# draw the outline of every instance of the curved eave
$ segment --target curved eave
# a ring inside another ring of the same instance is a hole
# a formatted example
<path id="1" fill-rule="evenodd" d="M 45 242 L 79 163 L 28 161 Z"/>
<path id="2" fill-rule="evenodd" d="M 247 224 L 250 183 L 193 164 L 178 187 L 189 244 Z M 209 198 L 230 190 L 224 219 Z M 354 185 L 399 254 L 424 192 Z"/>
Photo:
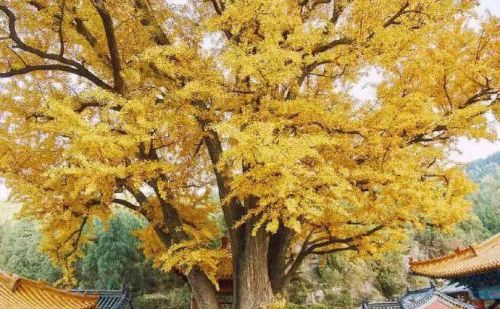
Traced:
<path id="1" fill-rule="evenodd" d="M 482 274 L 500 270 L 500 233 L 479 244 L 462 249 L 458 249 L 451 253 L 437 258 L 425 260 L 415 261 L 410 260 L 409 264 L 410 268 L 410 273 L 433 278 L 455 279 L 457 278 Z"/>

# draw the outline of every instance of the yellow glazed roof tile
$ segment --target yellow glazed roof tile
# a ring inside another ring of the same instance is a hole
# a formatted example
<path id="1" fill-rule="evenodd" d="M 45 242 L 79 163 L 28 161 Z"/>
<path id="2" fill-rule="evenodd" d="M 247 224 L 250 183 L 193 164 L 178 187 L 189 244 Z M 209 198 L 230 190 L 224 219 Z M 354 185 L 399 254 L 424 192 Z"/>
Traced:
<path id="1" fill-rule="evenodd" d="M 56 309 L 97 309 L 97 305 L 98 296 L 92 295 L 84 295 L 65 291 L 53 288 L 46 285 L 42 282 L 38 282 L 8 274 L 0 271 L 0 308 L 5 309 Z"/>
<path id="2" fill-rule="evenodd" d="M 410 261 L 410 270 L 415 274 L 429 277 L 440 278 L 454 278 L 471 275 L 500 270 L 500 233 L 479 244 L 462 249 L 458 249 L 454 252 L 438 258 L 426 260 L 414 261 Z"/>

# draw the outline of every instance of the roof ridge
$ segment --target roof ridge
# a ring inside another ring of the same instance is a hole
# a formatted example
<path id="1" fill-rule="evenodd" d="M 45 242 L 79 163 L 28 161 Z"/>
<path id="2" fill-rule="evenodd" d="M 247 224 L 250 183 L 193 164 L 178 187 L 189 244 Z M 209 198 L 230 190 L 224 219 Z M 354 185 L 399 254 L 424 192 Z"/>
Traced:
<path id="1" fill-rule="evenodd" d="M 461 308 L 468 309 L 474 309 L 475 307 L 452 297 L 436 289 L 436 295 L 439 295 L 439 297 L 448 302 L 454 305 L 460 306 Z"/>
<path id="2" fill-rule="evenodd" d="M 434 264 L 446 261 L 456 258 L 468 258 L 479 257 L 486 252 L 493 249 L 493 250 L 498 246 L 500 246 L 500 233 L 498 233 L 478 244 L 474 244 L 464 248 L 460 249 L 460 247 L 454 251 L 439 257 L 427 259 L 419 260 L 414 260 L 410 258 L 409 263 L 410 267 L 415 266 L 421 266 L 425 265 Z"/>
<path id="3" fill-rule="evenodd" d="M 52 292 L 52 293 L 65 295 L 82 299 L 86 299 L 91 298 L 97 299 L 99 296 L 89 295 L 84 295 L 79 293 L 75 293 L 70 291 L 58 289 L 54 287 L 50 286 L 44 281 L 41 280 L 37 281 L 18 276 L 19 275 L 11 274 L 6 272 L 0 271 L 0 279 L 2 278 L 9 283 L 14 280 L 14 281 L 10 287 L 13 293 L 15 292 L 18 286 L 23 285 L 28 285 L 40 289 Z"/>
<path id="4" fill-rule="evenodd" d="M 479 251 L 491 243 L 496 244 L 497 242 L 500 243 L 500 233 L 497 234 L 477 244 L 470 245 L 462 249 L 459 247 L 455 250 L 449 253 L 439 257 L 427 259 L 419 260 L 412 260 L 411 257 L 409 263 L 412 267 L 412 265 L 423 265 L 430 264 L 447 260 L 470 253 L 474 256 L 478 256 L 478 251 Z"/>
<path id="5" fill-rule="evenodd" d="M 460 249 L 459 247 L 452 252 L 448 254 L 435 258 L 428 259 L 424 260 L 410 260 L 409 263 L 411 265 L 423 265 L 438 262 L 443 261 L 464 255 L 467 253 L 471 253 L 474 255 L 472 256 L 477 256 L 476 250 L 471 246 Z"/>

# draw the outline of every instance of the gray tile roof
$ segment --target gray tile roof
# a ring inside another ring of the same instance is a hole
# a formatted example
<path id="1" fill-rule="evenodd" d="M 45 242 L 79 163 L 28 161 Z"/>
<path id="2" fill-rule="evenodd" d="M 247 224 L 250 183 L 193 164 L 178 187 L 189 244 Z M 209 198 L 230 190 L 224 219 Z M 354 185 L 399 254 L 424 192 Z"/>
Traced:
<path id="1" fill-rule="evenodd" d="M 409 291 L 403 296 L 396 301 L 392 302 L 380 302 L 364 303 L 362 307 L 364 309 L 416 309 L 425 308 L 426 305 L 433 301 L 438 301 L 449 306 L 451 308 L 472 309 L 476 308 L 459 300 L 451 297 L 441 292 L 434 287 L 430 287 L 423 289 L 413 291 Z"/>
<path id="2" fill-rule="evenodd" d="M 131 299 L 129 292 L 126 289 L 122 291 L 120 290 L 77 290 L 77 292 L 82 293 L 88 295 L 97 295 L 99 296 L 97 304 L 99 309 L 128 309 Z"/>
<path id="3" fill-rule="evenodd" d="M 369 303 L 363 304 L 362 308 L 365 309 L 402 309 L 401 304 L 398 302 L 381 302 L 377 303 Z"/>

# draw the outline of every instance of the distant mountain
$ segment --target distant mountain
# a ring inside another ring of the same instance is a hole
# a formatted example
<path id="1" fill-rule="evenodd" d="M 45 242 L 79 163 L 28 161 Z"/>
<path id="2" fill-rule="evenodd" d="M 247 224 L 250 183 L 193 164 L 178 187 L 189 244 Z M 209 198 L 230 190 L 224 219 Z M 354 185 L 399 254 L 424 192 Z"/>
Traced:
<path id="1" fill-rule="evenodd" d="M 466 165 L 465 171 L 472 181 L 476 182 L 480 182 L 485 176 L 489 175 L 493 176 L 500 172 L 496 170 L 500 167 L 500 151 L 494 154 L 487 157 L 487 158 L 474 161 Z"/>
<path id="2" fill-rule="evenodd" d="M 466 172 L 471 179 L 478 184 L 477 191 L 470 195 L 470 199 L 473 203 L 474 207 L 474 212 L 478 217 L 482 223 L 482 225 L 492 234 L 500 233 L 500 151 L 484 159 L 472 162 L 465 167 Z"/>

